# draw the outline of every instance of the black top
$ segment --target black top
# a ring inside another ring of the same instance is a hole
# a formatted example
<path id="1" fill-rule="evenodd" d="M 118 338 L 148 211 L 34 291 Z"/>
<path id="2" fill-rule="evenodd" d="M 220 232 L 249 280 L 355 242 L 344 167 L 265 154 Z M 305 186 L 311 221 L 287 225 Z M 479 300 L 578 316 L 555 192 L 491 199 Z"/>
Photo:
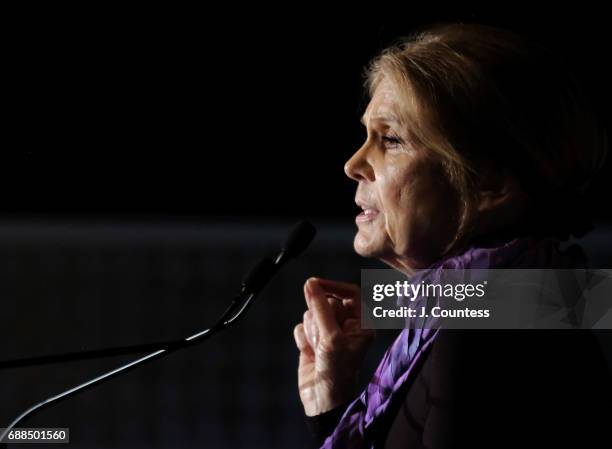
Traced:
<path id="1" fill-rule="evenodd" d="M 580 448 L 595 447 L 612 447 L 612 433 L 607 431 L 612 423 L 612 380 L 598 343 L 590 331 L 575 330 L 459 331 L 444 330 L 439 333 L 416 376 L 400 393 L 379 433 L 370 437 L 379 441 L 385 449 L 407 448 L 520 447 L 548 447 L 573 445 Z M 348 404 L 306 420 L 313 435 L 313 447 L 319 447 L 335 427 Z"/>

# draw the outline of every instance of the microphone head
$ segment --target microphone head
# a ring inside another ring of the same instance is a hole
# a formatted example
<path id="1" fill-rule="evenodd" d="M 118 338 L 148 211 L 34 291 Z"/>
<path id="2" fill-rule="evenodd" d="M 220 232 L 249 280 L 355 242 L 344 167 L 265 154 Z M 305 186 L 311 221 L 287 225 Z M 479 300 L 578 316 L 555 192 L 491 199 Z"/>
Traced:
<path id="1" fill-rule="evenodd" d="M 305 220 L 302 220 L 293 227 L 282 248 L 282 252 L 286 258 L 293 258 L 298 256 L 307 248 L 314 238 L 316 234 L 316 228 L 309 222 Z"/>
<path id="2" fill-rule="evenodd" d="M 274 263 L 271 259 L 266 257 L 251 269 L 242 282 L 243 291 L 252 293 L 260 291 L 265 285 L 276 271 L 276 267 Z"/>

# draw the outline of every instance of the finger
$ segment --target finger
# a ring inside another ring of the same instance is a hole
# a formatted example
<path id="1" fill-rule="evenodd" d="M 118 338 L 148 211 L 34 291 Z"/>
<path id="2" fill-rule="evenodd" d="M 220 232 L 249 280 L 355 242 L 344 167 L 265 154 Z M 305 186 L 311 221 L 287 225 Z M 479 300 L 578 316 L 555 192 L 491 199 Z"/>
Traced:
<path id="1" fill-rule="evenodd" d="M 306 337 L 309 343 L 312 348 L 316 347 L 318 340 L 318 329 L 316 325 L 315 320 L 310 310 L 307 310 L 304 314 L 303 319 L 304 329 Z"/>
<path id="2" fill-rule="evenodd" d="M 310 280 L 308 280 L 306 284 L 306 295 L 309 297 L 310 307 L 320 333 L 328 335 L 337 334 L 340 330 L 338 323 L 335 317 L 334 312 L 327 299 L 325 292 L 319 288 L 317 283 Z"/>
<path id="3" fill-rule="evenodd" d="M 358 285 L 349 283 L 313 277 L 308 280 L 319 285 L 321 289 L 325 291 L 328 296 L 331 296 L 339 299 L 344 307 L 345 312 L 344 317 L 358 317 L 361 315 L 360 304 L 361 295 L 360 294 L 360 288 Z"/>
<path id="4" fill-rule="evenodd" d="M 336 317 L 337 321 L 341 326 L 344 321 L 349 318 L 360 318 L 361 314 L 360 306 L 361 304 L 358 300 L 352 299 L 340 299 L 335 296 L 327 296 L 328 302 L 332 308 Z"/>
<path id="5" fill-rule="evenodd" d="M 361 318 L 361 309 L 362 303 L 360 297 L 355 299 L 343 299 L 342 302 L 343 307 L 346 311 L 347 317 L 357 318 Z"/>
<path id="6" fill-rule="evenodd" d="M 374 336 L 375 332 L 374 329 L 368 329 L 362 327 L 362 323 L 360 319 L 350 318 L 344 322 L 342 330 L 345 334 L 350 335 L 359 334 L 365 336 L 365 337 Z"/>
<path id="7" fill-rule="evenodd" d="M 375 331 L 372 329 L 363 329 L 361 326 L 360 320 L 354 319 L 347 319 L 343 327 L 343 331 L 351 343 L 352 349 L 359 351 L 367 350 L 370 344 L 375 339 Z"/>
<path id="8" fill-rule="evenodd" d="M 343 328 L 342 326 L 343 331 L 347 334 L 352 333 L 354 333 L 362 329 L 360 328 L 361 324 L 359 320 L 352 318 L 348 318 L 343 324 Z"/>
<path id="9" fill-rule="evenodd" d="M 306 337 L 303 323 L 300 323 L 294 327 L 294 337 L 296 345 L 300 352 L 312 353 L 312 348 L 308 342 Z"/>
<path id="10" fill-rule="evenodd" d="M 360 294 L 360 289 L 358 285 L 344 282 L 327 279 L 319 278 L 315 278 L 321 288 L 329 294 L 336 296 L 342 299 L 359 298 Z"/>
<path id="11" fill-rule="evenodd" d="M 310 309 L 310 299 L 308 283 L 314 278 L 308 278 L 304 284 L 303 291 L 304 289 L 304 295 L 307 307 Z"/>
<path id="12" fill-rule="evenodd" d="M 343 301 L 331 296 L 327 296 L 327 300 L 334 313 L 337 322 L 341 325 L 349 315 L 349 311 L 347 309 L 343 304 Z"/>

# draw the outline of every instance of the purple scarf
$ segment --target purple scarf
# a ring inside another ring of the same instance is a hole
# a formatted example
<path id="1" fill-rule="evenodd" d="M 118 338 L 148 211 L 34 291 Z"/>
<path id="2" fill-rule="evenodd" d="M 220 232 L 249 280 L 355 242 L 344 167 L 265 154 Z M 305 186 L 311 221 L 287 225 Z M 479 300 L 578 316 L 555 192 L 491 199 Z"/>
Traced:
<path id="1" fill-rule="evenodd" d="M 340 448 L 361 449 L 375 449 L 377 445 L 372 436 L 382 430 L 376 428 L 385 420 L 382 419 L 403 385 L 414 377 L 416 368 L 424 359 L 439 330 L 431 328 L 407 328 L 402 331 L 394 342 L 386 351 L 383 358 L 366 388 L 348 407 L 334 431 L 324 442 L 322 449 Z M 435 279 L 441 269 L 475 269 L 532 268 L 578 268 L 586 266 L 586 259 L 581 249 L 575 244 L 563 253 L 559 248 L 559 241 L 551 238 L 538 240 L 533 238 L 517 238 L 509 242 L 493 247 L 471 247 L 461 255 L 450 257 L 435 263 L 427 269 L 416 274 L 420 279 Z"/>

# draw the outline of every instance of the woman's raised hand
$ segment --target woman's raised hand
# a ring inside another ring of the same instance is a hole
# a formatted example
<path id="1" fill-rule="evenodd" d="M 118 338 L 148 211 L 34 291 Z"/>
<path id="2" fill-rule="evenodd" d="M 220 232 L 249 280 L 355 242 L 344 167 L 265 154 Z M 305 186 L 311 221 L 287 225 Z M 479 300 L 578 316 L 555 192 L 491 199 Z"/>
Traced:
<path id="1" fill-rule="evenodd" d="M 298 372 L 298 384 L 300 397 L 307 416 L 313 416 L 330 410 L 352 399 L 357 393 L 358 372 L 366 352 L 374 337 L 374 330 L 361 329 L 360 290 L 357 285 L 318 278 L 309 278 L 303 287 L 308 308 L 304 314 L 303 321 L 294 328 L 295 341 L 300 352 Z"/>

